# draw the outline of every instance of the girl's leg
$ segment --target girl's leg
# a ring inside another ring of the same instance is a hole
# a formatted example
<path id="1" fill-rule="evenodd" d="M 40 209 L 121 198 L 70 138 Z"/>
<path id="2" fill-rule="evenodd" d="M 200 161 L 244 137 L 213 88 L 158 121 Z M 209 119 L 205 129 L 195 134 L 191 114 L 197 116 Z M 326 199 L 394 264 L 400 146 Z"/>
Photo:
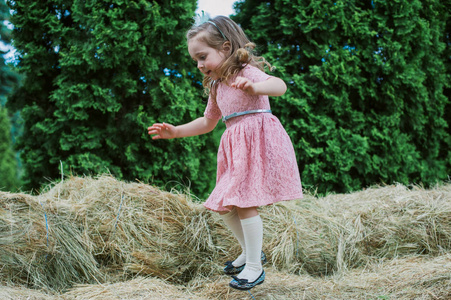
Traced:
<path id="1" fill-rule="evenodd" d="M 257 216 L 259 215 L 257 209 L 257 207 L 242 208 L 236 207 L 237 212 L 239 217 L 241 220 L 246 219 Z"/>
<path id="2" fill-rule="evenodd" d="M 241 224 L 241 222 L 236 209 L 234 207 L 230 212 L 224 213 L 220 212 L 220 215 L 224 222 L 227 226 L 232 232 L 235 237 L 238 241 L 242 249 L 242 254 L 231 263 L 235 267 L 240 267 L 246 263 L 246 249 L 244 236 Z"/>
<path id="3" fill-rule="evenodd" d="M 259 278 L 263 270 L 261 260 L 261 255 L 263 239 L 263 224 L 256 207 L 246 208 L 237 208 L 236 209 L 240 218 L 245 242 L 246 252 L 246 264 L 244 269 L 237 277 L 241 279 L 246 279 L 250 282 L 253 282 Z"/>

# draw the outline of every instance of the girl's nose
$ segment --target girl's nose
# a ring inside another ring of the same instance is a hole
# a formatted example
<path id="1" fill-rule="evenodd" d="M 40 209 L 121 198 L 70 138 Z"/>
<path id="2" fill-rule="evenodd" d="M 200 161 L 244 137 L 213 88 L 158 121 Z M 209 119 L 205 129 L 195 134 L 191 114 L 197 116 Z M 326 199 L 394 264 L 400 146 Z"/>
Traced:
<path id="1" fill-rule="evenodd" d="M 200 62 L 198 62 L 197 67 L 197 68 L 201 70 L 203 68 L 203 64 Z"/>

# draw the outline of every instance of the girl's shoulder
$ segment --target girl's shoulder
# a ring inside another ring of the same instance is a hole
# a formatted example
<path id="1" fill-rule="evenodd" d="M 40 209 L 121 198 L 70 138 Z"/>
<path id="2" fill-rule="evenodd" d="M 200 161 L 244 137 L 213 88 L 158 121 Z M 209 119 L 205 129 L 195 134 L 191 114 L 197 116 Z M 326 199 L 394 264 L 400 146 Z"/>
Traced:
<path id="1" fill-rule="evenodd" d="M 245 77 L 253 81 L 254 82 L 264 81 L 272 77 L 272 76 L 268 74 L 261 70 L 257 67 L 247 64 L 241 71 L 238 75 L 239 76 Z"/>
<path id="2" fill-rule="evenodd" d="M 252 73 L 257 72 L 257 73 L 261 72 L 266 73 L 264 72 L 260 69 L 257 67 L 250 64 L 246 64 L 242 70 L 241 71 L 241 72 L 246 73 Z"/>

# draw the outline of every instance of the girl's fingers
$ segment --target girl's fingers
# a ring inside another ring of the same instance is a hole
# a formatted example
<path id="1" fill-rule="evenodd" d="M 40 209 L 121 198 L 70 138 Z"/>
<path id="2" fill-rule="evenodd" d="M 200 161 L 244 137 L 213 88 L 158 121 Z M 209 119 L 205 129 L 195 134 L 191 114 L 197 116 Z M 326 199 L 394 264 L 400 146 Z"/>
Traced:
<path id="1" fill-rule="evenodd" d="M 163 124 L 162 124 L 156 123 L 158 124 L 153 124 L 152 126 L 148 127 L 148 130 L 155 129 L 161 129 L 163 126 Z"/>
<path id="2" fill-rule="evenodd" d="M 233 83 L 232 82 L 232 87 L 239 88 L 240 84 L 242 80 L 242 77 L 237 77 Z"/>
<path id="3" fill-rule="evenodd" d="M 170 139 L 175 137 L 175 128 L 173 125 L 166 123 L 156 123 L 149 127 L 148 128 L 148 134 L 151 135 L 155 135 L 151 137 L 153 138 L 151 139 Z"/>
<path id="4" fill-rule="evenodd" d="M 246 81 L 248 82 L 244 82 L 242 86 L 242 89 L 245 90 L 251 86 L 250 82 Z"/>
<path id="5" fill-rule="evenodd" d="M 246 78 L 242 77 L 237 77 L 234 83 L 232 83 L 232 87 L 234 87 L 238 89 L 242 89 L 244 90 L 250 87 L 252 83 L 251 81 Z"/>

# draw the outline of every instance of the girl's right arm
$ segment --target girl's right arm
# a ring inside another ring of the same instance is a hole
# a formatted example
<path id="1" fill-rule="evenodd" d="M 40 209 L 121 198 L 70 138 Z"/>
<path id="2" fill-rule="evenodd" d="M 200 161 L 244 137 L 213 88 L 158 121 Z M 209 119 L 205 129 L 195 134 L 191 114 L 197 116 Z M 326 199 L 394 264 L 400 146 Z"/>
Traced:
<path id="1" fill-rule="evenodd" d="M 210 119 L 206 117 L 201 117 L 189 123 L 177 126 L 172 125 L 167 123 L 156 123 L 149 127 L 148 128 L 148 134 L 153 135 L 151 139 L 169 139 L 185 137 L 194 136 L 204 134 L 212 131 L 216 126 L 219 120 Z"/>

